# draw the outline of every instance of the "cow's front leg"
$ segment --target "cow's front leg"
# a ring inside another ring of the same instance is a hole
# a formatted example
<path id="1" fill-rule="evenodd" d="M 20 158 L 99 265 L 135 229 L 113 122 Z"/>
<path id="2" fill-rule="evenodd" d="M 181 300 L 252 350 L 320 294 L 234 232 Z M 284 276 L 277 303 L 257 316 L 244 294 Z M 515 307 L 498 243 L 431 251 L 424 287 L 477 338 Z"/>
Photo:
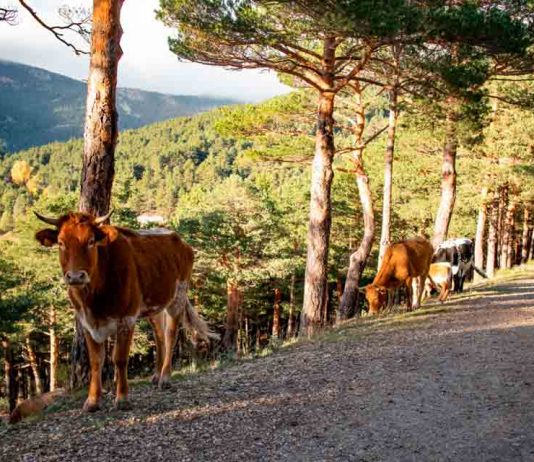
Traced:
<path id="1" fill-rule="evenodd" d="M 88 350 L 88 354 L 90 363 L 91 373 L 88 396 L 83 407 L 84 411 L 89 412 L 94 412 L 100 409 L 100 402 L 102 394 L 102 387 L 101 374 L 105 350 L 104 343 L 97 343 L 90 334 L 84 328 L 84 334 Z"/>
<path id="2" fill-rule="evenodd" d="M 133 326 L 123 320 L 118 321 L 116 340 L 113 355 L 113 359 L 115 367 L 116 385 L 116 392 L 115 407 L 120 410 L 127 410 L 131 408 L 128 398 L 128 384 L 127 371 L 130 348 L 134 330 Z"/>

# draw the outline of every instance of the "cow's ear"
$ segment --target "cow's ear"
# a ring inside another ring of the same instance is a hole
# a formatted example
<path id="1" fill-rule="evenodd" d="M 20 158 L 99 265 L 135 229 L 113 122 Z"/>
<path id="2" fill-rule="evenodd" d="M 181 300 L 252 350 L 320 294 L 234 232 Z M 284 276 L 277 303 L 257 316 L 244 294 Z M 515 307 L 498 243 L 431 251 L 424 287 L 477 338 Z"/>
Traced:
<path id="1" fill-rule="evenodd" d="M 35 234 L 36 240 L 40 242 L 43 246 L 47 247 L 51 247 L 57 243 L 58 235 L 58 229 L 52 229 L 46 228 L 39 231 Z"/>
<path id="2" fill-rule="evenodd" d="M 95 233 L 97 244 L 102 246 L 107 245 L 111 243 L 117 239 L 119 232 L 116 227 L 108 225 L 100 225 Z"/>

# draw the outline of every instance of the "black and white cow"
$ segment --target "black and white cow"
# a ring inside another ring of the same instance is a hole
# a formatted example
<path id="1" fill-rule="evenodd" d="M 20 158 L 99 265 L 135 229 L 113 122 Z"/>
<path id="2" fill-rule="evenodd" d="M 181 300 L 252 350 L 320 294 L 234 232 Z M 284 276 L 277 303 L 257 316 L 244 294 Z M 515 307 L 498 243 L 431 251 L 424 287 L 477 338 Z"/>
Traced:
<path id="1" fill-rule="evenodd" d="M 454 283 L 454 292 L 462 292 L 465 280 L 472 278 L 474 267 L 474 248 L 472 240 L 467 238 L 458 238 L 445 241 L 439 246 L 434 255 L 433 259 L 433 263 L 440 262 L 447 262 L 451 264 Z"/>

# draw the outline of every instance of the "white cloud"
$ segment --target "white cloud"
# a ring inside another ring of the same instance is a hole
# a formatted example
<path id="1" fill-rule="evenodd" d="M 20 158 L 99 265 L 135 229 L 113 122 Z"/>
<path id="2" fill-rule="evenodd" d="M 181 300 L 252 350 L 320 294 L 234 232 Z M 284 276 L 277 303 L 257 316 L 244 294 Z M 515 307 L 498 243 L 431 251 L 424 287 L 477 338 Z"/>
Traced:
<path id="1" fill-rule="evenodd" d="M 289 91 L 283 86 L 272 72 L 250 71 L 233 71 L 215 67 L 180 62 L 168 49 L 167 38 L 174 32 L 166 28 L 154 18 L 154 12 L 158 6 L 158 0 L 126 0 L 122 8 L 121 21 L 124 32 L 121 43 L 124 53 L 119 64 L 119 85 L 175 94 L 190 94 L 228 96 L 250 101 L 260 100 Z M 20 22 L 17 26 L 0 25 L 0 58 L 16 61 L 40 67 L 79 79 L 86 79 L 89 59 L 85 56 L 77 56 L 68 48 L 57 41 L 49 32 L 38 26 L 26 11 L 21 11 Z M 65 0 L 32 0 L 31 5 L 51 24 L 57 24 L 60 20 L 57 15 L 57 9 L 66 3 Z M 70 4 L 77 6 L 90 6 L 92 2 L 85 0 L 76 1 L 71 0 Z"/>

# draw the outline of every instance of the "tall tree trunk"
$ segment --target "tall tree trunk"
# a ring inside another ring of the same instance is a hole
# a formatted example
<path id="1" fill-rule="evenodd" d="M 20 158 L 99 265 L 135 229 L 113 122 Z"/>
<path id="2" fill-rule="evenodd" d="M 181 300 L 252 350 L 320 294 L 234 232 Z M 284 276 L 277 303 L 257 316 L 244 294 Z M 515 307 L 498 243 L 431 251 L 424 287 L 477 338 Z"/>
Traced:
<path id="1" fill-rule="evenodd" d="M 457 107 L 457 102 L 455 98 L 451 97 L 447 101 L 448 106 L 445 127 L 445 139 L 443 153 L 442 171 L 441 194 L 440 202 L 435 221 L 432 243 L 435 249 L 446 239 L 454 207 L 456 195 L 456 158 L 458 141 L 457 138 L 457 124 L 458 120 Z"/>
<path id="2" fill-rule="evenodd" d="M 280 324 L 281 312 L 280 314 L 281 308 L 281 291 L 278 287 L 274 291 L 273 319 L 272 330 L 272 337 L 278 339 L 280 338 Z"/>
<path id="3" fill-rule="evenodd" d="M 116 92 L 118 63 L 122 54 L 120 43 L 122 32 L 120 21 L 120 12 L 123 0 L 94 0 L 92 20 L 91 56 L 87 90 L 87 97 L 84 139 L 84 151 L 80 202 L 79 206 L 80 210 L 103 216 L 109 210 L 114 172 L 114 154 L 118 132 L 118 117 L 116 107 Z"/>
<path id="4" fill-rule="evenodd" d="M 529 207 L 525 204 L 523 212 L 522 235 L 521 258 L 521 264 L 525 264 L 528 260 L 529 248 L 529 226 L 530 212 Z"/>
<path id="5" fill-rule="evenodd" d="M 28 356 L 28 360 L 34 377 L 36 394 L 39 395 L 43 393 L 43 386 L 42 381 L 40 375 L 38 361 L 29 336 L 26 339 L 26 349 Z"/>
<path id="6" fill-rule="evenodd" d="M 506 209 L 505 217 L 503 225 L 502 243 L 501 252 L 501 268 L 511 268 L 512 244 L 513 234 L 514 218 L 516 203 L 511 201 Z"/>
<path id="7" fill-rule="evenodd" d="M 308 243 L 303 304 L 300 321 L 300 335 L 309 336 L 322 327 L 324 321 L 323 316 L 324 308 L 328 298 L 327 275 L 327 268 L 331 223 L 331 187 L 333 176 L 332 163 L 335 150 L 333 129 L 334 125 L 333 117 L 335 94 L 333 90 L 323 90 L 319 92 L 315 152 L 312 168 L 309 223 L 307 239 Z M 334 82 L 333 76 L 336 46 L 334 37 L 329 37 L 324 40 L 324 50 L 323 55 L 324 71 L 323 78 L 328 88 L 333 88 Z"/>
<path id="8" fill-rule="evenodd" d="M 6 396 L 8 400 L 9 408 L 10 414 L 16 406 L 17 402 L 16 377 L 16 371 L 13 362 L 13 354 L 10 341 L 7 337 L 2 337 L 2 347 L 4 351 L 4 372 L 5 388 Z"/>
<path id="9" fill-rule="evenodd" d="M 50 391 L 54 391 L 57 387 L 57 378 L 59 359 L 59 339 L 57 335 L 56 326 L 57 319 L 56 318 L 56 310 L 54 305 L 50 305 L 49 316 L 49 321 L 50 325 L 49 330 L 49 338 L 50 360 L 50 386 L 49 384 Z"/>
<path id="10" fill-rule="evenodd" d="M 289 303 L 288 324 L 286 336 L 287 338 L 291 338 L 295 336 L 295 298 L 296 276 L 295 272 L 294 270 L 291 276 L 289 295 Z"/>
<path id="11" fill-rule="evenodd" d="M 505 267 L 505 262 L 501 261 L 502 250 L 504 243 L 503 237 L 505 228 L 504 223 L 505 223 L 506 207 L 508 200 L 508 184 L 503 184 L 499 189 L 498 215 L 497 230 L 497 268 Z"/>
<path id="12" fill-rule="evenodd" d="M 528 261 L 531 257 L 533 238 L 533 226 L 531 225 L 528 230 L 527 245 L 527 247 L 525 253 L 525 262 L 529 262 Z"/>
<path id="13" fill-rule="evenodd" d="M 494 277 L 497 254 L 497 241 L 498 223 L 499 197 L 499 193 L 497 190 L 493 195 L 493 199 L 490 206 L 489 218 L 486 263 L 486 273 L 490 279 Z"/>
<path id="14" fill-rule="evenodd" d="M 118 132 L 118 116 L 116 108 L 116 93 L 118 64 L 122 54 L 120 43 L 122 32 L 120 21 L 120 13 L 123 0 L 94 0 L 92 16 L 91 55 L 87 89 L 86 116 L 85 120 L 83 161 L 79 210 L 97 215 L 103 215 L 109 211 L 114 173 L 114 154 Z M 89 376 L 89 364 L 81 325 L 77 321 L 72 353 L 72 361 L 78 361 L 72 364 L 71 374 L 78 374 L 70 380 L 71 386 L 79 387 L 86 384 Z"/>
<path id="15" fill-rule="evenodd" d="M 391 233 L 390 235 L 391 224 L 392 184 L 394 152 L 398 112 L 397 107 L 398 91 L 395 85 L 389 92 L 389 110 L 388 127 L 386 148 L 384 162 L 385 166 L 384 173 L 383 206 L 380 246 L 377 270 L 379 270 L 386 248 L 391 244 Z"/>
<path id="16" fill-rule="evenodd" d="M 365 107 L 363 103 L 362 94 L 359 84 L 355 84 L 355 89 L 356 111 L 356 122 L 354 131 L 356 145 L 353 156 L 353 162 L 360 201 L 361 202 L 364 224 L 364 234 L 361 242 L 357 250 L 351 254 L 349 264 L 346 281 L 340 305 L 340 319 L 345 319 L 351 315 L 357 308 L 358 296 L 358 288 L 361 275 L 364 269 L 373 244 L 375 227 L 374 213 L 371 193 L 369 185 L 369 180 L 364 168 L 363 161 L 363 153 L 364 149 L 363 136 L 365 125 Z"/>
<path id="17" fill-rule="evenodd" d="M 475 248 L 474 263 L 477 268 L 482 269 L 484 262 L 484 233 L 486 224 L 487 206 L 486 202 L 487 198 L 488 188 L 483 186 L 481 193 L 481 202 L 479 209 L 476 232 L 475 241 Z M 482 276 L 475 272 L 474 277 L 475 282 L 482 280 Z"/>
<path id="18" fill-rule="evenodd" d="M 229 280 L 227 282 L 227 312 L 224 336 L 223 337 L 222 344 L 225 350 L 230 351 L 235 351 L 237 346 L 236 343 L 239 326 L 239 314 L 242 297 L 239 287 L 236 282 Z"/>

